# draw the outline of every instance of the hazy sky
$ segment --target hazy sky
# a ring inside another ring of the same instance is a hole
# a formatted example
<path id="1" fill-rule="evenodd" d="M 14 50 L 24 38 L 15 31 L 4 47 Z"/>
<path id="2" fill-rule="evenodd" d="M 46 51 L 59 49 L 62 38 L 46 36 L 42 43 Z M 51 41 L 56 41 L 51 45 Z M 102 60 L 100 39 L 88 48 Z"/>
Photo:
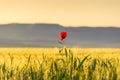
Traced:
<path id="1" fill-rule="evenodd" d="M 120 0 L 0 0 L 0 24 L 7 23 L 57 23 L 66 26 L 120 26 Z"/>

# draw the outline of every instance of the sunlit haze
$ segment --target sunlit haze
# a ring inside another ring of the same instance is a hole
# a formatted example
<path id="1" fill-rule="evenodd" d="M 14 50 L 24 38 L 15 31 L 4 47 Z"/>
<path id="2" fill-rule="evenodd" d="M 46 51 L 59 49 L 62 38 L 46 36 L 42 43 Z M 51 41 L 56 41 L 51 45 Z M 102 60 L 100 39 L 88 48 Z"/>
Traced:
<path id="1" fill-rule="evenodd" d="M 13 23 L 51 23 L 60 24 L 64 26 L 90 26 L 94 27 L 99 26 L 113 26 L 120 27 L 120 0 L 0 0 L 0 24 Z"/>

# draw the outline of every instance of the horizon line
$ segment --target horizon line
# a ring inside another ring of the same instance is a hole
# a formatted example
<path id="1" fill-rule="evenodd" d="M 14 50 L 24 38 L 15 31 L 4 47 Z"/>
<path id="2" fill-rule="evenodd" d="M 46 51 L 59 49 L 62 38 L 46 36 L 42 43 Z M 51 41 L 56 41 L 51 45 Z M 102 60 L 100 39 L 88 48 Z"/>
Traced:
<path id="1" fill-rule="evenodd" d="M 28 24 L 32 25 L 39 24 L 43 24 L 54 25 L 58 25 L 62 27 L 72 27 L 76 28 L 80 27 L 84 27 L 97 28 L 120 28 L 119 26 L 89 26 L 85 25 L 79 26 L 68 26 L 62 25 L 58 23 L 45 23 L 41 22 L 43 23 L 37 22 L 33 23 L 29 23 L 25 22 L 27 23 L 16 22 L 13 22 L 9 23 L 0 23 L 0 25 L 4 25 L 17 24 L 24 24 L 28 25 L 26 24 L 30 25 Z"/>

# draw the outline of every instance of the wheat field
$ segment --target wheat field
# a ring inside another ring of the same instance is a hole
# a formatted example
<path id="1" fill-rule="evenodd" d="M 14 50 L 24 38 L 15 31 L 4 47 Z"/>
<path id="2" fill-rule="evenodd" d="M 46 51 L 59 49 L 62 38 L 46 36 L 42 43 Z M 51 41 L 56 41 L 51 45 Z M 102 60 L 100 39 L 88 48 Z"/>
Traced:
<path id="1" fill-rule="evenodd" d="M 63 47 L 65 48 L 0 48 L 0 80 L 120 80 L 120 49 L 118 48 L 75 48 L 67 48 Z"/>

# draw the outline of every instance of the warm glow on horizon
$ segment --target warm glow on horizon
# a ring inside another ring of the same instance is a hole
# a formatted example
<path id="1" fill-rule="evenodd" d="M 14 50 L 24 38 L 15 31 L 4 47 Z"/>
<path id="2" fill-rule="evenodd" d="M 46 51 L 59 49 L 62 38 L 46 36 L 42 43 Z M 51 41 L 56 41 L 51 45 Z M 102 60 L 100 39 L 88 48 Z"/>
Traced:
<path id="1" fill-rule="evenodd" d="M 120 0 L 0 0 L 0 24 L 13 23 L 53 23 L 60 24 L 66 26 L 103 26 L 113 26 L 120 27 Z"/>

